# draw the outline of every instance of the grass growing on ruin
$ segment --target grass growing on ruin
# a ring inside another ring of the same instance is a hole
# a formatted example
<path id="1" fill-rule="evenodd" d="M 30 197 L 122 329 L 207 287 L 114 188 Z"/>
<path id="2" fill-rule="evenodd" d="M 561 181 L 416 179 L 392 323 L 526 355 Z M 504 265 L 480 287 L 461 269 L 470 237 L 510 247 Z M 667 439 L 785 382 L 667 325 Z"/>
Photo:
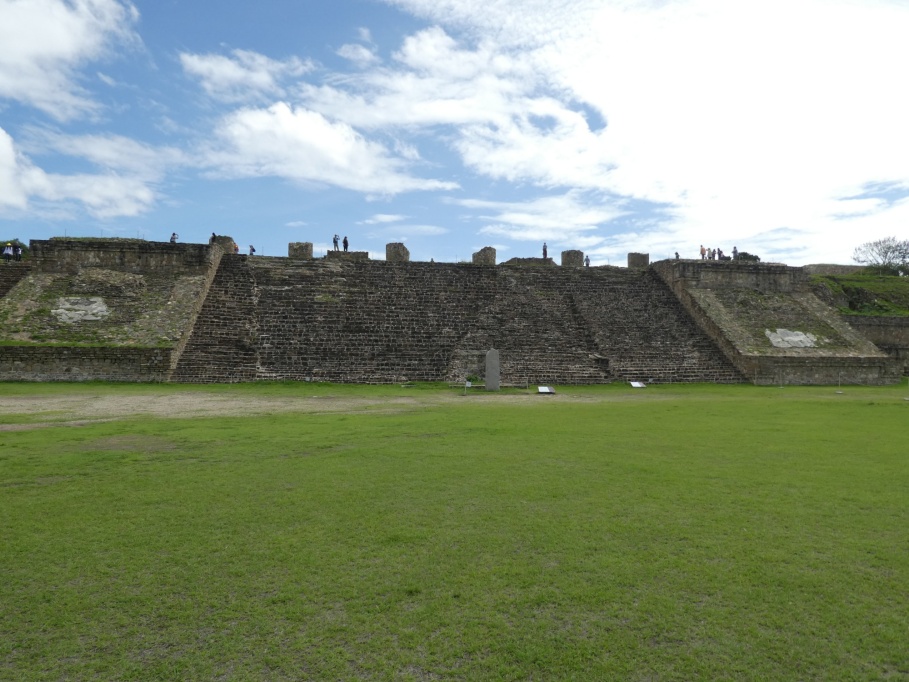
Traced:
<path id="1" fill-rule="evenodd" d="M 3 396 L 21 396 L 23 409 L 0 418 L 8 427 L 0 442 L 0 679 L 441 679 L 685 679 L 905 679 L 909 674 L 905 643 L 909 637 L 909 483 L 905 431 L 908 388 L 758 388 L 747 386 L 576 387 L 547 398 L 516 395 L 513 402 L 477 393 L 439 406 L 421 403 L 449 390 L 440 386 L 358 387 L 288 384 L 207 387 L 5 384 Z M 416 397 L 396 411 L 359 410 L 185 419 L 129 418 L 80 426 L 28 426 L 43 399 L 68 395 L 241 397 Z"/>

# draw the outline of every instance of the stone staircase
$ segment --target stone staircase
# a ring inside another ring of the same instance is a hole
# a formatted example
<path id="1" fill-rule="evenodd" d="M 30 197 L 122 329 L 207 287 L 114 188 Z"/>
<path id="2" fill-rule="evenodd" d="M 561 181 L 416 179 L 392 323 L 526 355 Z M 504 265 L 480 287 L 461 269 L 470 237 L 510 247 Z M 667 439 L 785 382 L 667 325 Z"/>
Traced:
<path id="1" fill-rule="evenodd" d="M 666 285 L 647 271 L 612 268 L 545 268 L 451 264 L 307 260 L 224 255 L 172 377 L 173 381 L 200 382 L 248 381 L 258 379 L 382 383 L 412 381 L 462 380 L 472 372 L 466 358 L 475 358 L 491 347 L 500 350 L 502 383 L 603 383 L 613 380 L 738 382 L 743 378 L 689 318 Z"/>
<path id="2" fill-rule="evenodd" d="M 12 261 L 8 264 L 0 262 L 0 298 L 4 297 L 15 285 L 31 271 L 31 264 L 20 261 L 21 262 Z"/>

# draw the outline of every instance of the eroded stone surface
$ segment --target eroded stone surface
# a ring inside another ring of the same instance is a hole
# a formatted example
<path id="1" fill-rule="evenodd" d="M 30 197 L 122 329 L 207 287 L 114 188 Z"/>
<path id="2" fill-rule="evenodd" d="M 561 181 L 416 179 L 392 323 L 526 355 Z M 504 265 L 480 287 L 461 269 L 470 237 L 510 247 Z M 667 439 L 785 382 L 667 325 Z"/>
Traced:
<path id="1" fill-rule="evenodd" d="M 814 334 L 797 331 L 792 331 L 785 329 L 778 329 L 774 332 L 768 329 L 766 329 L 765 334 L 773 346 L 779 348 L 813 348 L 817 346 L 818 339 Z"/>
<path id="2" fill-rule="evenodd" d="M 57 307 L 50 312 L 62 323 L 75 323 L 85 321 L 101 320 L 110 315 L 110 311 L 101 297 L 59 297 Z"/>

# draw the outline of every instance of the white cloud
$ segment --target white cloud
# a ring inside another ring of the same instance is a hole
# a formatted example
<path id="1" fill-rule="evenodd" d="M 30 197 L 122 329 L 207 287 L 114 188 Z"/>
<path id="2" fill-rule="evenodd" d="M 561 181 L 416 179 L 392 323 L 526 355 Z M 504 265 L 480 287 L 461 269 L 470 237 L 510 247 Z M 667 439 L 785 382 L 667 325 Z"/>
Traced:
<path id="1" fill-rule="evenodd" d="M 300 95 L 309 108 L 361 128 L 375 128 L 478 124 L 507 125 L 513 115 L 527 106 L 526 94 L 533 90 L 536 77 L 530 64 L 496 53 L 493 43 L 485 43 L 474 49 L 464 48 L 438 27 L 427 29 L 405 39 L 401 49 L 395 54 L 395 66 L 378 68 L 344 78 L 339 84 L 318 86 L 302 84 Z"/>
<path id="2" fill-rule="evenodd" d="M 404 215 L 392 214 L 374 214 L 371 218 L 361 221 L 360 224 L 381 224 L 402 221 L 408 217 Z"/>
<path id="3" fill-rule="evenodd" d="M 455 189 L 455 183 L 415 177 L 405 173 L 404 161 L 391 155 L 382 144 L 366 139 L 347 124 L 332 122 L 319 113 L 302 108 L 294 108 L 283 102 L 264 109 L 246 108 L 224 117 L 216 132 L 221 145 L 209 153 L 208 164 L 220 174 L 233 177 L 275 176 L 308 184 L 326 184 L 362 192 L 390 195 L 413 190 Z"/>
<path id="4" fill-rule="evenodd" d="M 97 111 L 99 106 L 78 82 L 78 69 L 85 64 L 109 56 L 114 45 L 140 42 L 133 29 L 139 14 L 130 2 L 115 0 L 0 0 L 0 97 L 11 99 L 36 108 L 59 120 L 65 120 Z"/>
<path id="5" fill-rule="evenodd" d="M 380 230 L 370 233 L 370 237 L 391 237 L 401 241 L 406 241 L 407 238 L 414 237 L 440 236 L 449 232 L 449 229 L 435 225 L 411 224 L 400 224 L 389 226 Z"/>
<path id="6" fill-rule="evenodd" d="M 366 67 L 378 61 L 377 55 L 371 49 L 359 44 L 346 44 L 337 50 L 338 55 L 352 62 L 356 65 L 362 67 Z"/>
<path id="7" fill-rule="evenodd" d="M 39 213 L 46 211 L 58 212 L 62 209 L 71 216 L 83 210 L 96 217 L 103 218 L 138 215 L 148 211 L 158 199 L 148 170 L 131 176 L 122 174 L 113 167 L 110 172 L 94 174 L 88 173 L 62 174 L 46 172 L 17 150 L 15 143 L 6 131 L 0 128 L 0 184 L 5 189 L 0 194 L 0 210 L 33 210 Z M 74 152 L 86 143 L 85 139 L 75 138 L 70 152 Z M 103 156 L 103 144 L 97 148 Z"/>
<path id="8" fill-rule="evenodd" d="M 272 59 L 256 52 L 238 49 L 232 51 L 230 55 L 180 53 L 180 60 L 185 72 L 199 79 L 204 90 L 212 97 L 226 101 L 243 101 L 254 100 L 263 96 L 280 96 L 285 92 L 281 82 L 289 78 L 298 77 L 314 68 L 312 64 L 293 57 L 281 61 Z"/>
<path id="9" fill-rule="evenodd" d="M 188 164 L 188 157 L 182 150 L 172 147 L 157 148 L 123 136 L 110 134 L 100 135 L 69 135 L 54 131 L 32 128 L 29 132 L 29 148 L 33 151 L 45 152 L 50 151 L 85 160 L 109 172 L 129 175 L 151 181 L 161 179 L 167 168 Z"/>
<path id="10" fill-rule="evenodd" d="M 467 36 L 489 54 L 522 62 L 536 73 L 535 90 L 527 90 L 527 78 L 503 74 L 499 89 L 507 104 L 522 103 L 528 113 L 548 95 L 556 102 L 548 125 L 509 106 L 493 110 L 506 121 L 461 121 L 453 142 L 467 165 L 482 175 L 538 185 L 599 188 L 618 195 L 669 205 L 665 219 L 638 236 L 659 245 L 755 240 L 773 257 L 844 259 L 859 235 L 883 236 L 906 229 L 902 204 L 865 202 L 860 211 L 848 198 L 870 182 L 909 183 L 909 137 L 905 133 L 909 102 L 901 87 L 903 65 L 909 62 L 909 5 L 894 1 L 807 0 L 797 3 L 775 0 L 748 4 L 714 0 L 652 1 L 550 0 L 386 0 Z M 451 69 L 443 40 L 426 33 L 407 42 L 398 57 L 407 68 L 446 80 L 436 61 Z M 571 115 L 576 103 L 608 123 L 604 130 Z M 448 71 L 447 82 L 464 84 L 464 72 Z M 417 99 L 415 111 L 442 101 Z M 780 242 L 778 229 L 799 237 Z M 478 77 L 470 77 L 478 91 L 486 84 Z M 853 212 L 854 219 L 834 219 Z"/>
<path id="11" fill-rule="evenodd" d="M 602 237 L 594 234 L 598 226 L 621 217 L 626 211 L 600 195 L 590 196 L 579 191 L 574 190 L 561 195 L 548 196 L 525 202 L 500 202 L 471 199 L 454 202 L 466 208 L 481 211 L 478 218 L 489 223 L 480 229 L 480 233 L 507 237 L 520 241 L 551 241 L 555 243 L 578 242 L 583 239 L 587 244 L 602 241 Z"/>

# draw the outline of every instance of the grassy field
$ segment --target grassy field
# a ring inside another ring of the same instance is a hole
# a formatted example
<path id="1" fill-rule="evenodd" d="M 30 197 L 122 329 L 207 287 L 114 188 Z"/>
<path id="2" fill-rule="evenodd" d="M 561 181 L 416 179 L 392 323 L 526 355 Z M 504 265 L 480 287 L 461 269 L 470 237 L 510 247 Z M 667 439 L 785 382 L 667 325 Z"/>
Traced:
<path id="1" fill-rule="evenodd" d="M 369 387 L 287 384 L 208 387 L 2 384 L 0 432 L 0 680 L 909 680 L 909 388 L 851 387 L 655 386 L 636 391 L 625 386 L 564 387 L 557 396 L 461 394 L 444 386 Z M 84 412 L 106 400 L 125 408 L 108 416 Z M 174 417 L 142 413 L 155 401 L 174 405 Z M 187 405 L 199 403 L 213 411 L 188 418 Z"/>

